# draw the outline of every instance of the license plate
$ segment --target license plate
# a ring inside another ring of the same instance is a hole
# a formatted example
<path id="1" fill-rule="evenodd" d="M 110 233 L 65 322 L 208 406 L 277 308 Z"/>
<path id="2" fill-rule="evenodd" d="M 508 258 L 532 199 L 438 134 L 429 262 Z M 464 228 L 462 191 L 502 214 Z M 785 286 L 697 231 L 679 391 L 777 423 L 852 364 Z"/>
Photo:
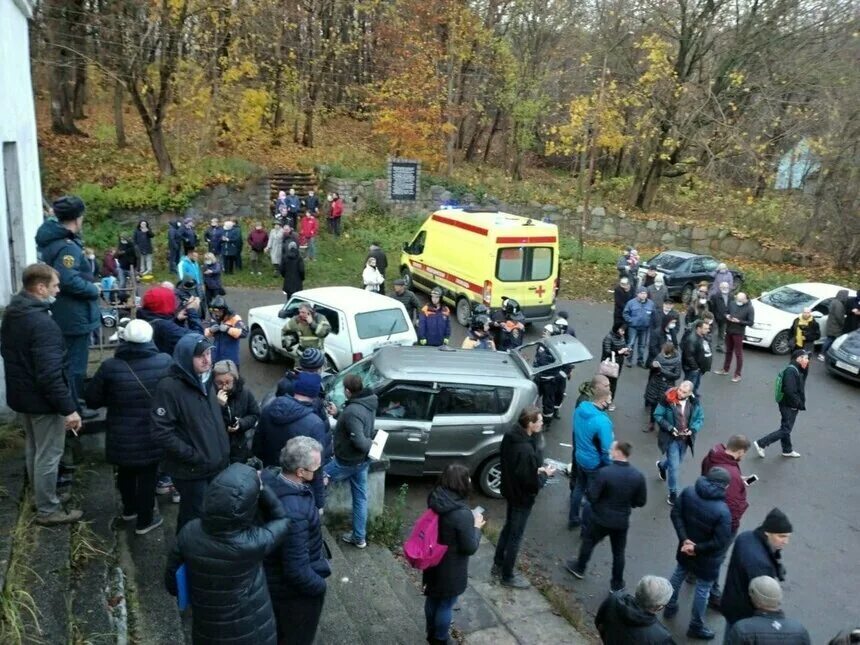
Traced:
<path id="1" fill-rule="evenodd" d="M 860 367 L 859 367 L 837 360 L 835 364 L 837 368 L 847 371 L 856 375 L 856 374 L 860 373 Z"/>

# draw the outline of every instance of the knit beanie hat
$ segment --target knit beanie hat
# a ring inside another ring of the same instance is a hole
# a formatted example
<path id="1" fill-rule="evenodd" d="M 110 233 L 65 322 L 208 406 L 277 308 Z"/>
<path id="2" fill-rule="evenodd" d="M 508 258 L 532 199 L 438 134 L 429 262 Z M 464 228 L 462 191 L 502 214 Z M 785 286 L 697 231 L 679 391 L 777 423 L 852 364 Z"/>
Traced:
<path id="1" fill-rule="evenodd" d="M 127 343 L 147 343 L 151 342 L 153 334 L 153 330 L 150 324 L 146 321 L 139 319 L 135 319 L 128 322 L 124 329 L 122 337 Z"/>
<path id="2" fill-rule="evenodd" d="M 767 515 L 761 527 L 765 532 L 779 534 L 793 533 L 793 528 L 787 516 L 778 508 L 773 508 Z"/>
<path id="3" fill-rule="evenodd" d="M 164 287 L 159 287 L 150 288 L 144 295 L 142 301 L 142 307 L 154 313 L 164 315 L 173 314 L 176 308 L 176 301 L 174 291 Z"/>
<path id="4" fill-rule="evenodd" d="M 321 385 L 321 377 L 318 373 L 308 372 L 299 372 L 294 383 L 294 390 L 295 394 L 313 398 L 319 396 Z"/>
<path id="5" fill-rule="evenodd" d="M 749 585 L 748 590 L 752 601 L 755 606 L 765 608 L 778 609 L 782 601 L 782 590 L 778 581 L 772 577 L 766 576 L 759 576 L 752 579 Z"/>
<path id="6" fill-rule="evenodd" d="M 325 361 L 325 357 L 322 351 L 316 348 L 309 348 L 304 350 L 300 357 L 299 365 L 302 370 L 317 370 L 322 368 Z"/>

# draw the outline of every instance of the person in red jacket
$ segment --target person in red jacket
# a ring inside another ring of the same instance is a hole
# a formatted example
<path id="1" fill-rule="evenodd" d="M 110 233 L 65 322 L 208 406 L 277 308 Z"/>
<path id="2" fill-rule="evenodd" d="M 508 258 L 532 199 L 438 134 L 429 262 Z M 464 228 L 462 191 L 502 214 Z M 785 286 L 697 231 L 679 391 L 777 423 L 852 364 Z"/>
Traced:
<path id="1" fill-rule="evenodd" d="M 316 239 L 319 229 L 319 224 L 318 220 L 313 212 L 308 211 L 301 220 L 299 228 L 299 243 L 300 247 L 306 247 L 307 251 L 307 258 L 312 261 L 316 258 Z"/>
<path id="2" fill-rule="evenodd" d="M 732 541 L 738 531 L 741 519 L 748 507 L 746 488 L 750 485 L 741 473 L 740 463 L 752 444 L 746 436 L 740 434 L 731 436 L 726 444 L 721 443 L 714 446 L 704 458 L 702 462 L 702 474 L 705 475 L 711 468 L 719 466 L 729 472 L 730 480 L 726 491 L 725 500 L 730 512 Z M 717 580 L 713 585 L 709 599 L 709 605 L 713 608 L 719 608 L 721 599 L 721 591 Z"/>
<path id="3" fill-rule="evenodd" d="M 339 237 L 341 229 L 341 219 L 344 209 L 343 201 L 337 192 L 330 194 L 329 217 L 329 225 L 330 231 L 335 237 Z"/>

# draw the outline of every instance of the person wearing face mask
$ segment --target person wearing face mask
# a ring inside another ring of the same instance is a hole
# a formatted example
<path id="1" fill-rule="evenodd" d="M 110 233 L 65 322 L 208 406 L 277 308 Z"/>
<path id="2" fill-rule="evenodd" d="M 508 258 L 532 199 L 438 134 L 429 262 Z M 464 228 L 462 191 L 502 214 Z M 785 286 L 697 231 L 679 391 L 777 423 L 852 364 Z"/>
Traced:
<path id="1" fill-rule="evenodd" d="M 663 346 L 666 342 L 671 342 L 678 348 L 678 314 L 675 310 L 671 301 L 665 300 L 656 310 L 653 318 L 653 322 L 649 338 L 649 349 L 646 364 L 650 366 L 657 355 L 660 353 Z"/>
<path id="2" fill-rule="evenodd" d="M 730 303 L 725 318 L 727 323 L 726 332 L 726 353 L 722 370 L 715 370 L 715 374 L 724 375 L 728 374 L 733 354 L 735 358 L 735 372 L 731 382 L 737 383 L 742 379 L 743 357 L 743 340 L 746 328 L 754 324 L 754 309 L 745 293 L 741 292 Z M 715 321 L 720 320 L 717 315 Z"/>
<path id="3" fill-rule="evenodd" d="M 655 428 L 655 422 L 653 416 L 654 411 L 668 390 L 673 387 L 681 375 L 681 357 L 673 342 L 666 341 L 660 351 L 650 364 L 650 373 L 644 397 L 645 406 L 649 411 L 649 422 L 644 432 L 652 432 Z"/>
<path id="4" fill-rule="evenodd" d="M 177 342 L 169 374 L 160 381 L 153 397 L 151 412 L 152 432 L 156 442 L 164 448 L 163 471 L 172 477 L 173 483 L 181 498 L 176 530 L 177 534 L 188 521 L 201 516 L 203 502 L 209 482 L 229 464 L 230 450 L 228 436 L 215 388 L 210 386 L 212 363 L 212 343 L 201 334 L 192 333 L 184 336 Z"/>
<path id="5" fill-rule="evenodd" d="M 655 273 L 652 284 L 646 286 L 648 297 L 654 304 L 656 309 L 661 309 L 664 303 L 669 300 L 668 292 L 665 286 L 663 274 Z"/>
<path id="6" fill-rule="evenodd" d="M 17 413 L 24 430 L 26 471 L 36 507 L 36 524 L 52 525 L 76 522 L 83 516 L 80 510 L 64 510 L 57 494 L 58 467 L 64 451 L 66 431 L 78 432 L 81 422 L 67 369 L 66 357 L 67 353 L 62 332 L 49 310 L 59 290 L 58 272 L 46 264 L 32 264 L 25 269 L 22 276 L 23 289 L 11 299 L 4 313 L 0 327 L 0 348 L 4 366 L 7 404 Z"/>
<path id="7" fill-rule="evenodd" d="M 670 505 L 675 505 L 678 493 L 678 476 L 681 463 L 688 446 L 692 454 L 696 437 L 701 429 L 704 421 L 702 406 L 697 397 L 693 396 L 693 384 L 689 381 L 682 381 L 680 385 L 667 391 L 661 402 L 654 410 L 653 418 L 659 429 L 658 446 L 665 457 L 656 463 L 660 480 L 667 481 L 669 494 L 666 501 Z"/>
<path id="8" fill-rule="evenodd" d="M 707 284 L 701 284 L 694 293 L 686 312 L 685 319 L 685 326 L 689 328 L 698 320 L 702 319 L 705 312 L 710 312 L 708 297 L 708 288 Z"/>
<path id="9" fill-rule="evenodd" d="M 722 282 L 716 291 L 709 296 L 708 305 L 710 311 L 714 314 L 716 327 L 718 332 L 715 347 L 716 351 L 723 353 L 726 341 L 725 337 L 728 320 L 729 307 L 732 301 L 729 284 L 726 282 Z"/>
<path id="10" fill-rule="evenodd" d="M 102 325 L 98 303 L 100 290 L 90 277 L 89 266 L 84 255 L 81 234 L 85 209 L 83 201 L 78 196 L 65 196 L 52 203 L 54 218 L 47 219 L 39 228 L 36 234 L 37 254 L 41 261 L 55 269 L 59 276 L 59 292 L 51 306 L 51 313 L 62 331 L 68 351 L 67 358 L 74 400 L 78 401 L 83 397 L 84 380 L 86 376 L 91 332 Z M 85 419 L 91 419 L 98 415 L 78 402 L 80 415 Z"/>
<path id="11" fill-rule="evenodd" d="M 250 433 L 257 425 L 260 415 L 260 408 L 252 392 L 245 387 L 245 381 L 239 374 L 238 365 L 231 360 L 220 360 L 214 364 L 212 383 L 215 389 L 218 402 L 221 407 L 222 417 L 229 436 L 231 463 L 243 463 L 251 456 L 250 443 Z"/>

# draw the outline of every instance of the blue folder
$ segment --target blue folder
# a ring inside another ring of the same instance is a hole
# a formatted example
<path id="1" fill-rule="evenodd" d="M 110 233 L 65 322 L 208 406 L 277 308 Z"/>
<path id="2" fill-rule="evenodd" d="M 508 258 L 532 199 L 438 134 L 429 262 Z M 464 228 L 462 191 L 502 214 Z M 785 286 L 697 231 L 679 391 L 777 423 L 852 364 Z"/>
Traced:
<path id="1" fill-rule="evenodd" d="M 188 577 L 186 564 L 183 563 L 176 571 L 175 575 L 177 588 L 177 603 L 179 611 L 184 611 L 190 604 L 190 599 Z"/>

